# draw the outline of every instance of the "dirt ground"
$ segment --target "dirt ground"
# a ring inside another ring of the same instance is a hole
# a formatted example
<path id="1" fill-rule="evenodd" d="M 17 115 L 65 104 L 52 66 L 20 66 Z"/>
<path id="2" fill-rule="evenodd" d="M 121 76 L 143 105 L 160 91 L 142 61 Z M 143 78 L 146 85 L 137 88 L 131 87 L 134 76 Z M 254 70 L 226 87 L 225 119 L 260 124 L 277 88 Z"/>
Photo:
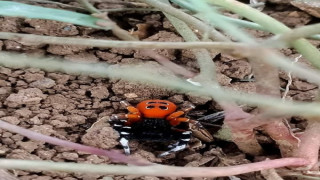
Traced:
<path id="1" fill-rule="evenodd" d="M 8 122 L 38 132 L 74 142 L 106 149 L 122 149 L 118 142 L 118 134 L 107 121 L 109 116 L 115 113 L 122 113 L 126 112 L 119 102 L 125 100 L 133 104 L 145 99 L 165 99 L 176 103 L 179 107 L 183 107 L 187 104 L 192 103 L 196 105 L 196 109 L 189 113 L 190 118 L 196 119 L 208 114 L 221 110 L 214 100 L 207 98 L 201 98 L 188 94 L 182 94 L 150 85 L 145 85 L 119 80 L 100 78 L 93 78 L 86 76 L 77 76 L 60 73 L 50 73 L 37 69 L 13 69 L 0 67 L 0 118 Z M 183 151 L 161 158 L 157 158 L 158 154 L 166 148 L 165 144 L 130 141 L 130 147 L 134 156 L 145 158 L 153 162 L 164 164 L 184 166 L 222 166 L 239 164 L 258 160 L 264 157 L 251 157 L 239 151 L 234 143 L 218 140 L 211 143 L 202 143 L 196 138 L 192 138 L 190 147 Z M 30 45 L 10 40 L 0 40 L 0 50 L 12 52 L 23 53 L 34 56 L 44 56 L 58 57 L 73 61 L 98 62 L 106 62 L 112 64 L 148 63 L 154 66 L 159 66 L 155 62 L 137 51 L 126 49 L 82 47 L 78 46 L 46 45 Z M 75 151 L 70 149 L 30 140 L 20 135 L 5 131 L 0 129 L 0 154 L 2 158 L 9 158 L 39 160 L 49 160 L 59 162 L 75 162 L 99 164 L 106 164 L 110 163 L 108 158 Z M 0 31 L 67 37 L 79 37 L 101 39 L 116 39 L 110 32 L 77 26 L 70 24 L 43 20 L 6 17 L 0 17 Z M 114 13 L 110 16 L 118 22 L 120 26 L 127 30 L 136 30 L 139 23 L 148 26 L 145 32 L 136 31 L 144 40 L 153 41 L 183 41 L 166 18 L 159 12 L 127 12 L 125 13 Z M 225 54 L 212 54 L 212 58 L 218 68 L 218 79 L 221 84 L 237 90 L 248 92 L 255 92 L 254 82 L 246 82 L 241 80 L 247 79 L 252 73 L 250 65 L 246 59 L 237 59 Z M 276 4 L 268 3 L 263 11 L 291 27 L 296 27 L 318 21 L 318 19 L 288 4 Z M 16 170 L 11 172 L 22 180 L 90 180 L 103 179 L 105 176 L 85 174 L 57 172 L 32 172 Z M 311 101 L 315 98 L 317 87 L 293 76 L 293 82 L 287 97 L 296 100 Z M 188 50 L 157 50 L 160 54 L 164 55 L 174 62 L 183 66 L 195 72 L 199 70 L 193 54 Z M 260 132 L 259 141 L 269 150 L 265 156 L 278 157 L 279 153 L 272 140 Z M 183 179 L 176 178 L 141 177 L 132 176 L 113 176 L 117 180 L 125 179 L 132 180 L 144 179 L 148 180 L 169 179 Z M 290 120 L 291 127 L 303 129 L 307 123 L 302 119 L 297 117 Z M 259 172 L 238 176 L 242 179 L 263 179 Z M 253 35 L 260 38 L 270 37 L 272 35 L 263 31 L 247 30 Z M 300 55 L 293 49 L 286 49 L 281 51 L 288 57 L 296 57 Z M 281 83 L 281 88 L 285 88 L 289 76 L 285 73 L 280 73 Z M 99 8 L 111 8 L 108 3 L 96 3 L 95 6 Z M 41 4 L 44 6 L 61 8 L 60 6 Z M 313 41 L 319 48 L 319 41 Z M 66 3 L 75 4 L 74 2 L 64 1 Z M 220 180 L 230 178 L 215 178 Z M 221 121 L 216 125 L 222 125 Z"/>

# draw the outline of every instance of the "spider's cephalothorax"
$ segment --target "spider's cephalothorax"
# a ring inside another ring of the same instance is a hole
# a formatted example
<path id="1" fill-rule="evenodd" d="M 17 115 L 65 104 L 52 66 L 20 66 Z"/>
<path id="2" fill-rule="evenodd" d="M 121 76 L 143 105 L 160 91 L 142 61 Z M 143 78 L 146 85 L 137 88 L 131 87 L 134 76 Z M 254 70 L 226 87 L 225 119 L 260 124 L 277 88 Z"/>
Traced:
<path id="1" fill-rule="evenodd" d="M 192 131 L 196 131 L 200 139 L 207 141 L 211 141 L 213 139 L 209 132 L 204 129 L 199 122 L 190 119 L 185 117 L 180 117 L 184 114 L 194 108 L 194 105 L 176 112 L 177 108 L 175 104 L 169 101 L 163 100 L 147 100 L 141 102 L 135 107 L 131 106 L 128 102 L 122 101 L 121 103 L 126 106 L 129 113 L 127 114 L 123 114 L 113 115 L 111 118 L 114 124 L 114 128 L 120 133 L 120 142 L 123 147 L 126 154 L 130 154 L 130 149 L 128 145 L 128 140 L 133 139 L 155 141 L 160 141 L 177 140 L 175 144 L 169 146 L 170 150 L 159 155 L 164 156 L 177 151 L 184 150 L 190 140 Z"/>

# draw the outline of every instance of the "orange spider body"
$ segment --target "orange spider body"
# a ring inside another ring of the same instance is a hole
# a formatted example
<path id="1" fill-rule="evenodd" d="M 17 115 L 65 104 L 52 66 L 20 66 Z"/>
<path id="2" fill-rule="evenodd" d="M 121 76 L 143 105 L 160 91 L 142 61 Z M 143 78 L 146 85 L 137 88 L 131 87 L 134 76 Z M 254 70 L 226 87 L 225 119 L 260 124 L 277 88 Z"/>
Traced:
<path id="1" fill-rule="evenodd" d="M 126 154 L 130 154 L 130 150 L 128 144 L 128 139 L 137 139 L 153 141 L 157 141 L 178 140 L 171 150 L 161 154 L 160 156 L 164 156 L 177 151 L 184 149 L 189 141 L 191 137 L 191 131 L 196 130 L 200 132 L 206 138 L 213 139 L 209 132 L 205 130 L 199 122 L 190 119 L 185 117 L 180 117 L 195 107 L 193 106 L 177 111 L 177 106 L 173 103 L 166 100 L 162 100 L 156 99 L 154 100 L 146 100 L 138 103 L 136 107 L 132 106 L 128 102 L 122 101 L 121 103 L 126 106 L 129 113 L 127 114 L 123 114 L 113 115 L 111 119 L 117 121 L 114 125 L 115 129 L 119 131 L 120 135 L 120 142 L 124 148 Z M 192 127 L 190 128 L 190 124 Z"/>
<path id="2" fill-rule="evenodd" d="M 137 106 L 137 108 L 145 118 L 164 118 L 175 111 L 176 111 L 177 108 L 175 104 L 169 101 L 165 100 L 147 100 L 140 102 Z"/>

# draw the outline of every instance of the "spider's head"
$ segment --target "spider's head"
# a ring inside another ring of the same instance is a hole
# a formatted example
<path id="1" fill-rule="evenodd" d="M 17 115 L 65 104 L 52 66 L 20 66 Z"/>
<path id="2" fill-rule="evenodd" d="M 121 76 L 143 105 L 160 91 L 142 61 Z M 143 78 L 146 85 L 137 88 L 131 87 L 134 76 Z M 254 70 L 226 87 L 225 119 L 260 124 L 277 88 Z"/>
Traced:
<path id="1" fill-rule="evenodd" d="M 164 118 L 175 111 L 176 111 L 177 108 L 175 104 L 169 101 L 165 100 L 147 100 L 140 102 L 137 106 L 138 110 L 142 113 L 143 117 L 148 118 Z"/>

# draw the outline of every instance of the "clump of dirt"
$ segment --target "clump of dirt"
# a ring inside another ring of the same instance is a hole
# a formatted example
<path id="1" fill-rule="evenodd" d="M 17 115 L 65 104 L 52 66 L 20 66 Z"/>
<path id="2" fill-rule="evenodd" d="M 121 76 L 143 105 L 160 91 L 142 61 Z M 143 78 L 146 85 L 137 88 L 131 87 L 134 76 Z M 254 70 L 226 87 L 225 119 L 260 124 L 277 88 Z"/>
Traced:
<path id="1" fill-rule="evenodd" d="M 70 75 L 57 72 L 50 73 L 37 69 L 13 69 L 0 67 L 0 114 L 1 120 L 47 135 L 104 149 L 122 149 L 118 142 L 119 134 L 108 124 L 108 117 L 116 113 L 126 113 L 125 108 L 119 104 L 122 99 L 134 104 L 147 99 L 167 99 L 182 107 L 192 103 L 198 106 L 190 115 L 194 119 L 218 110 L 215 102 L 211 98 L 199 97 L 193 94 L 183 94 L 150 84 L 144 84 L 112 79 Z M 190 143 L 190 148 L 163 158 L 156 158 L 160 151 L 165 149 L 165 145 L 158 143 L 149 143 L 137 141 L 130 141 L 130 147 L 134 156 L 145 158 L 152 162 L 184 166 L 216 166 L 240 164 L 249 162 L 244 153 L 240 152 L 233 143 L 216 140 L 211 143 L 201 143 L 197 138 L 193 137 Z M 18 41 L 6 40 L 0 40 L 0 49 L 4 51 L 16 52 L 41 56 L 44 55 L 58 57 L 73 61 L 100 62 L 123 65 L 147 65 L 152 70 L 156 69 L 162 73 L 166 74 L 171 72 L 162 71 L 159 64 L 144 56 L 140 52 L 131 49 L 111 48 L 99 48 L 63 45 L 27 44 Z M 1 130 L 0 150 L 3 157 L 8 158 L 39 160 L 47 160 L 59 162 L 82 162 L 96 164 L 107 164 L 111 162 L 108 158 L 75 151 L 71 149 L 52 145 L 42 142 L 37 142 L 10 132 Z M 36 34 L 53 36 L 116 39 L 111 34 L 70 24 L 46 20 L 0 17 L 0 31 Z M 159 13 L 144 12 L 136 13 L 129 12 L 122 14 L 115 14 L 111 16 L 126 25 L 125 29 L 136 29 L 137 22 L 148 24 L 143 35 L 144 41 L 183 41 L 182 37 L 176 34 L 171 24 Z M 247 92 L 255 92 L 255 82 L 245 81 L 252 73 L 251 67 L 247 60 L 237 58 L 224 54 L 211 53 L 212 57 L 217 67 L 218 80 L 221 85 L 237 90 Z M 311 21 L 313 17 L 295 8 L 283 10 L 285 6 L 276 8 L 267 6 L 265 12 L 292 27 L 304 25 Z M 24 180 L 39 179 L 61 179 L 65 180 L 82 179 L 101 179 L 105 176 L 97 175 L 90 175 L 75 173 L 30 171 L 15 171 L 15 175 Z M 293 77 L 293 82 L 287 97 L 297 100 L 312 101 L 316 97 L 317 86 L 300 79 Z M 158 53 L 167 57 L 171 60 L 195 72 L 199 70 L 194 55 L 188 50 L 157 50 Z M 300 128 L 305 127 L 304 120 L 297 117 L 292 120 L 291 125 Z M 281 88 L 285 88 L 289 79 L 288 74 L 280 72 Z M 114 179 L 161 179 L 154 177 L 117 176 Z M 271 34 L 249 29 L 256 37 L 265 38 Z M 96 1 L 95 6 L 99 8 L 110 7 L 107 3 Z M 289 50 L 286 55 L 296 55 L 294 51 Z M 249 179 L 256 176 L 251 175 L 242 179 Z M 126 22 L 128 16 L 133 17 Z M 67 1 L 63 3 L 74 3 Z"/>

